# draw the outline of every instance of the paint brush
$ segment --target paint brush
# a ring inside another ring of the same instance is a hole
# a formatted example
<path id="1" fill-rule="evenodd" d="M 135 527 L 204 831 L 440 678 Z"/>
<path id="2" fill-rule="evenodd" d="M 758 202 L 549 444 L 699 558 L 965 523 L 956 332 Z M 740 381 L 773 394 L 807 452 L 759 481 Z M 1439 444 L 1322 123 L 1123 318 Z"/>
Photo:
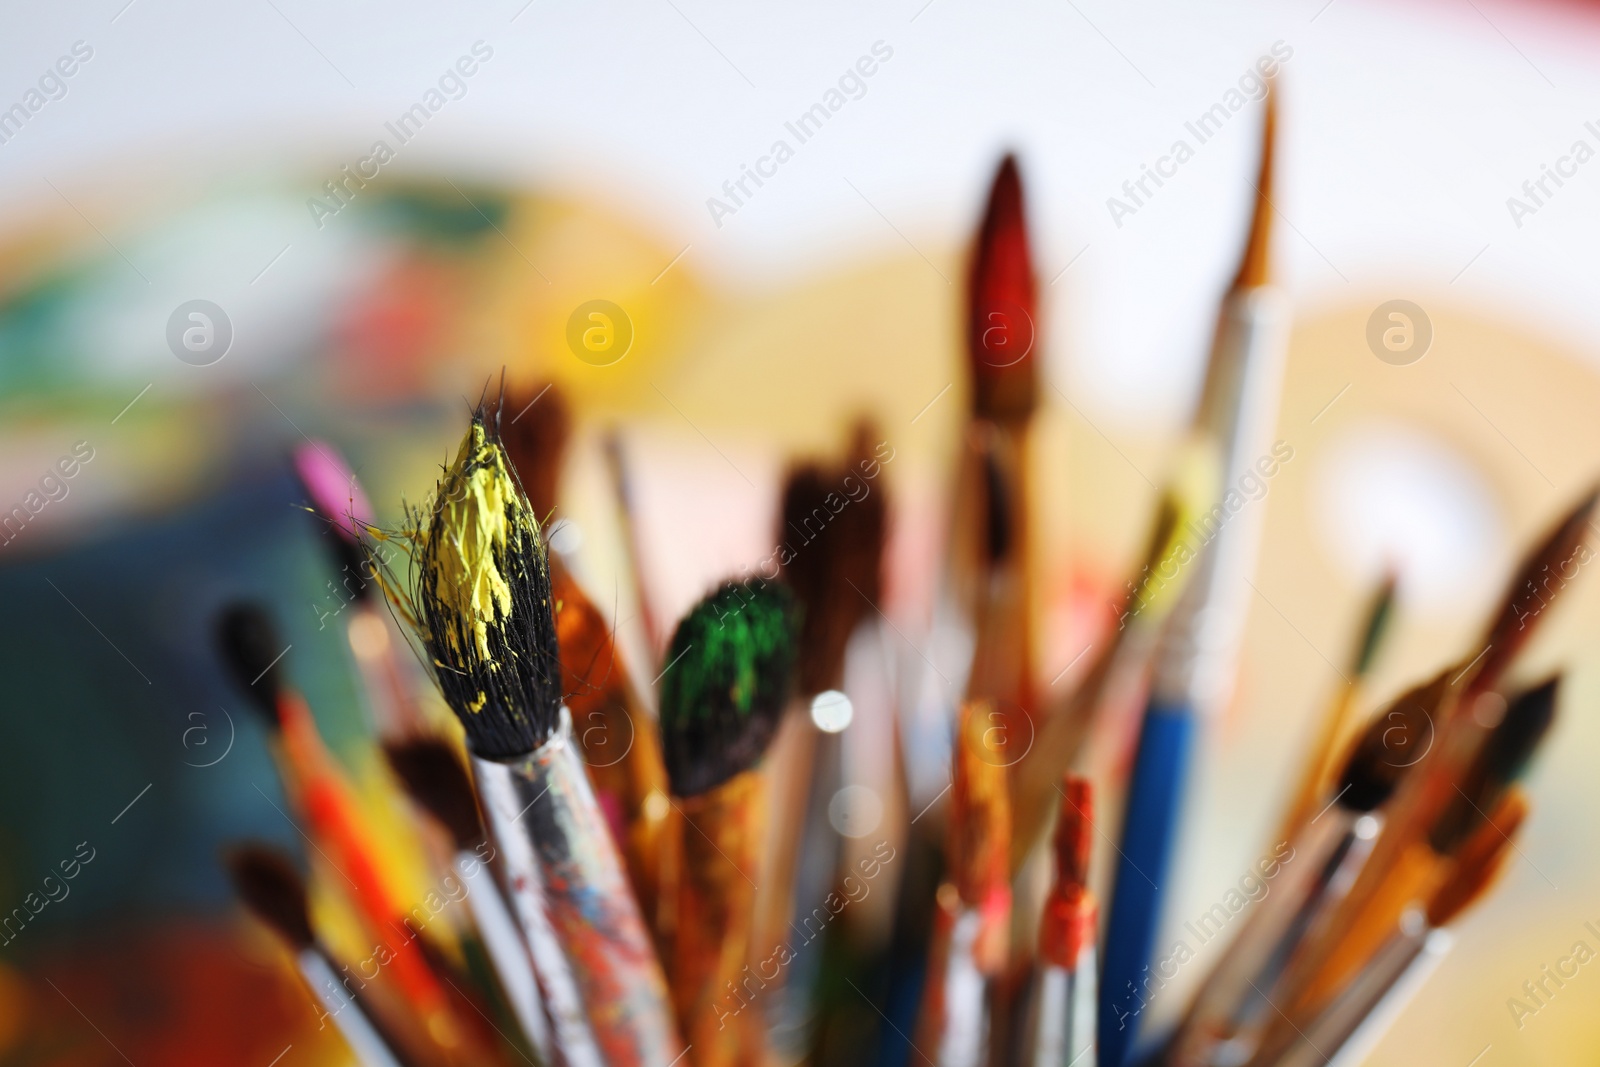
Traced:
<path id="1" fill-rule="evenodd" d="M 497 993 L 541 1065 L 555 1063 L 551 1031 L 532 961 L 505 898 L 487 865 L 493 861 L 494 851 L 483 828 L 469 773 L 450 744 L 441 738 L 413 738 L 384 745 L 389 764 L 414 801 L 448 833 L 453 851 L 449 866 L 466 887 L 466 894 L 475 932 L 462 938 L 464 953 L 471 962 L 486 957 L 497 987 Z"/>
<path id="2" fill-rule="evenodd" d="M 1361 684 L 1369 673 L 1392 614 L 1396 585 L 1395 576 L 1391 573 L 1386 575 L 1371 602 L 1354 652 L 1333 698 L 1325 712 L 1312 745 L 1299 784 L 1279 830 L 1276 840 L 1291 840 L 1301 827 L 1317 810 L 1331 781 L 1338 753 L 1344 750 L 1357 704 Z"/>
<path id="3" fill-rule="evenodd" d="M 552 382 L 530 384 L 527 388 L 514 387 L 507 392 L 502 407 L 512 417 L 501 426 L 502 443 L 535 516 L 542 525 L 549 526 L 558 507 L 561 478 L 571 436 L 572 422 L 571 412 L 563 391 Z"/>
<path id="4" fill-rule="evenodd" d="M 418 1061 L 401 1053 L 401 1043 L 375 1016 L 365 994 L 340 980 L 340 967 L 313 931 L 308 912 L 305 885 L 289 859 L 271 848 L 251 845 L 239 847 L 224 858 L 239 897 L 255 917 L 274 931 L 295 955 L 295 964 L 309 992 L 322 1008 L 324 1018 L 331 1017 L 361 1067 L 417 1067 Z"/>
<path id="5" fill-rule="evenodd" d="M 1425 908 L 1414 904 L 1402 914 L 1389 938 L 1357 976 L 1314 1019 L 1305 1023 L 1293 1044 L 1270 1062 L 1283 1067 L 1352 1067 L 1365 1061 L 1380 1037 L 1435 970 L 1454 943 L 1446 928 L 1464 911 L 1481 899 L 1503 867 L 1527 812 L 1527 801 L 1513 790 L 1464 847 L 1447 880 L 1433 894 Z"/>
<path id="6" fill-rule="evenodd" d="M 829 820 L 828 807 L 841 784 L 847 721 L 835 719 L 833 709 L 850 706 L 843 688 L 847 644 L 881 597 L 880 566 L 886 530 L 886 496 L 866 479 L 876 435 L 869 423 L 858 423 L 846 460 L 839 463 L 807 462 L 792 468 L 784 482 L 778 526 L 780 576 L 794 593 L 801 620 L 796 649 L 796 690 L 764 764 L 771 804 L 751 944 L 752 961 L 762 960 L 791 939 L 794 916 L 811 914 L 835 888 L 841 854 L 840 839 Z M 812 983 L 820 965 L 819 952 L 808 953 L 775 980 L 782 988 L 765 990 L 775 1042 L 804 1049 L 811 1021 Z"/>
<path id="7" fill-rule="evenodd" d="M 727 1067 L 757 1055 L 759 1028 L 737 1019 L 758 990 L 739 980 L 747 964 L 766 810 L 766 785 L 759 766 L 792 690 L 795 657 L 796 608 L 787 587 L 756 579 L 725 583 L 701 600 L 678 624 L 668 648 L 660 689 L 662 748 L 677 812 L 680 862 L 676 920 L 669 970 L 678 1016 L 697 1067 Z"/>
<path id="8" fill-rule="evenodd" d="M 934 1061 L 942 1067 L 980 1067 L 987 1062 L 994 1038 L 992 988 L 1008 962 L 1011 895 L 1008 867 L 1010 815 L 1003 741 L 995 746 L 1001 720 L 994 706 L 985 700 L 964 703 L 953 750 L 951 800 L 947 848 L 951 880 L 939 890 L 939 921 L 932 946 L 916 1047 L 935 1050 Z"/>
<path id="9" fill-rule="evenodd" d="M 634 475 L 621 430 L 613 428 L 604 438 L 603 449 L 622 534 L 629 577 L 633 588 L 645 644 L 652 654 L 661 648 L 664 637 L 662 624 L 645 583 L 644 547 Z"/>
<path id="10" fill-rule="evenodd" d="M 419 938 L 407 925 L 409 914 L 405 896 L 382 858 L 382 849 L 360 807 L 355 791 L 322 739 L 308 705 L 288 681 L 284 661 L 288 648 L 269 613 L 259 605 L 239 601 L 225 608 L 217 624 L 218 648 L 233 677 L 274 733 L 280 771 L 285 788 L 304 818 L 309 833 L 352 889 L 352 901 L 371 932 L 381 937 L 394 957 L 387 966 L 434 1038 L 449 1048 L 469 1039 L 450 1003 L 451 998 L 424 956 Z"/>
<path id="11" fill-rule="evenodd" d="M 1246 505 L 1240 491 L 1232 488 L 1197 526 L 1205 533 L 1181 596 L 1167 620 L 1157 648 L 1149 702 L 1143 719 L 1124 812 L 1119 859 L 1106 934 L 1099 1023 L 1100 1058 L 1104 1067 L 1124 1067 L 1138 1031 L 1120 1024 L 1129 995 L 1152 956 L 1167 886 L 1193 744 L 1199 723 L 1227 702 L 1265 508 Z M 1269 83 L 1250 234 L 1240 267 L 1223 303 L 1196 422 L 1196 431 L 1214 442 L 1223 485 L 1233 486 L 1282 458 L 1286 445 L 1271 445 L 1281 379 L 1287 318 L 1281 296 L 1272 285 L 1269 260 L 1275 97 Z"/>
<path id="12" fill-rule="evenodd" d="M 1351 938 L 1354 929 L 1385 931 L 1412 897 L 1407 882 L 1418 848 L 1457 794 L 1456 785 L 1482 751 L 1497 717 L 1478 717 L 1478 704 L 1527 644 L 1560 595 L 1578 575 L 1579 567 L 1593 556 L 1585 541 L 1597 495 L 1593 490 L 1560 517 L 1528 553 L 1511 578 L 1486 631 L 1455 670 L 1437 708 L 1430 709 L 1432 744 L 1417 770 L 1408 776 L 1389 807 L 1384 828 L 1368 861 L 1323 935 L 1303 949 L 1281 991 L 1295 1009 L 1309 1006 L 1301 1002 L 1338 987 L 1374 946 L 1371 942 Z"/>
<path id="13" fill-rule="evenodd" d="M 398 656 L 374 569 L 360 545 L 364 530 L 372 524 L 374 511 L 355 475 L 332 444 L 312 440 L 294 449 L 293 466 L 307 494 L 313 512 L 328 525 L 323 537 L 339 575 L 339 584 L 327 583 L 340 607 L 334 612 L 319 611 L 319 630 L 327 624 L 329 614 L 344 614 L 346 635 L 371 703 L 378 735 L 388 738 L 426 733 L 432 726 L 414 696 L 412 682 Z"/>
<path id="14" fill-rule="evenodd" d="M 561 676 L 546 548 L 535 516 L 510 466 L 496 427 L 480 404 L 428 507 L 408 512 L 406 530 L 399 536 L 368 530 L 379 542 L 402 541 L 412 558 L 412 585 L 407 589 L 385 571 L 385 588 L 400 613 L 413 625 L 440 690 L 466 732 L 474 781 L 507 886 L 550 1006 L 556 1042 L 569 1063 L 666 1067 L 684 1050 L 669 1010 L 664 980 L 612 838 L 586 775 L 561 700 Z"/>
<path id="15" fill-rule="evenodd" d="M 1067 774 L 1062 781 L 1054 842 L 1055 866 L 1054 884 L 1046 901 L 1040 925 L 1027 1044 L 1022 1061 L 1028 1067 L 1070 1067 L 1089 1064 L 1095 1047 L 1097 966 L 1095 946 L 1098 909 L 1087 880 L 1092 841 L 1093 804 L 1089 780 Z"/>
<path id="16" fill-rule="evenodd" d="M 1429 715 L 1449 677 L 1442 674 L 1399 697 L 1369 724 L 1351 750 L 1332 792 L 1291 838 L 1277 837 L 1269 867 L 1273 877 L 1270 893 L 1256 904 L 1205 980 L 1176 1030 L 1165 1061 L 1173 1067 L 1199 1067 L 1236 1058 L 1237 1050 L 1251 1048 L 1272 1011 L 1277 983 L 1295 950 L 1307 936 L 1316 934 L 1369 855 L 1381 825 L 1382 807 L 1432 743 Z"/>

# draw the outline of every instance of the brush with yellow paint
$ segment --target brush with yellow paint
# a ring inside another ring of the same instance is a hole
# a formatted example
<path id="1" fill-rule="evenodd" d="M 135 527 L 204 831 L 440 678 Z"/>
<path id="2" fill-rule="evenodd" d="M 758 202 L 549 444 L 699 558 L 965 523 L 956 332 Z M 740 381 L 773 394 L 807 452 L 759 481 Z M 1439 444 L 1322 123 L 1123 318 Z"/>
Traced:
<path id="1" fill-rule="evenodd" d="M 497 852 L 497 860 L 547 998 L 556 1044 L 568 1064 L 667 1067 L 683 1053 L 654 949 L 587 775 L 561 697 L 561 673 L 547 554 L 540 527 L 507 459 L 496 423 L 480 406 L 427 508 L 408 511 L 407 529 L 399 537 L 368 529 L 375 542 L 399 541 L 413 563 L 409 587 L 385 570 L 385 587 L 397 609 L 414 628 L 444 698 L 465 729 L 475 785 Z"/>
<path id="2" fill-rule="evenodd" d="M 696 604 L 675 629 L 661 676 L 661 727 L 664 757 L 678 816 L 675 822 L 680 875 L 676 891 L 677 915 L 669 964 L 672 993 L 695 1067 L 732 1067 L 758 1057 L 763 1030 L 743 1014 L 760 991 L 761 978 L 745 978 L 767 807 L 765 778 L 760 764 L 791 692 L 795 659 L 794 597 L 786 587 L 759 579 L 724 584 Z"/>

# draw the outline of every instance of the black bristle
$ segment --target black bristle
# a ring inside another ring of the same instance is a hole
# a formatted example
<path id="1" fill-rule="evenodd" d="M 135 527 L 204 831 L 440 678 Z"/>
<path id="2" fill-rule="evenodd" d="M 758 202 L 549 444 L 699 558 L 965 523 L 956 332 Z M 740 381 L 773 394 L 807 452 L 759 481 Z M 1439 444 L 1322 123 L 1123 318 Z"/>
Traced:
<path id="1" fill-rule="evenodd" d="M 779 540 L 790 550 L 781 561 L 782 580 L 794 591 L 801 618 L 798 640 L 797 686 L 803 696 L 840 686 L 846 644 L 862 618 L 874 609 L 880 597 L 880 568 L 887 516 L 884 490 L 861 475 L 871 462 L 871 430 L 864 424 L 859 429 L 849 464 L 837 467 L 806 463 L 792 470 L 784 484 Z"/>
<path id="2" fill-rule="evenodd" d="M 1498 724 L 1491 730 L 1474 762 L 1457 786 L 1457 792 L 1430 833 L 1430 843 L 1441 856 L 1454 853 L 1499 804 L 1507 787 L 1523 774 L 1535 751 L 1553 724 L 1560 679 L 1558 675 L 1512 698 Z"/>
<path id="3" fill-rule="evenodd" d="M 1432 715 L 1445 675 L 1440 675 L 1404 694 L 1376 716 L 1356 742 L 1340 777 L 1337 803 L 1350 812 L 1369 812 L 1386 803 L 1407 771 L 1427 756 L 1435 741 L 1435 727 Z"/>
<path id="4" fill-rule="evenodd" d="M 666 770 L 673 793 L 681 797 L 702 794 L 757 764 L 777 727 L 792 686 L 795 661 L 795 606 L 793 594 L 781 584 L 755 579 L 742 583 L 727 582 L 697 604 L 680 622 L 669 645 L 661 681 L 660 724 Z"/>
<path id="5" fill-rule="evenodd" d="M 488 423 L 480 406 L 453 462 L 438 485 L 430 514 L 418 520 L 420 549 L 411 598 L 424 648 L 444 697 L 465 728 L 470 749 L 482 758 L 507 759 L 527 754 L 550 738 L 559 727 L 562 680 L 553 615 L 547 553 L 536 519 L 498 438 L 497 421 Z M 460 598 L 471 597 L 471 585 L 491 574 L 504 582 L 508 595 L 505 613 L 499 604 L 488 615 Z M 461 547 L 471 543 L 471 529 L 505 521 L 505 545 L 465 563 Z M 491 501 L 473 490 L 490 485 L 498 495 Z M 475 626 L 484 623 L 481 647 Z M 487 514 L 488 506 L 498 507 L 499 514 Z M 463 579 L 458 571 L 476 568 Z"/>
<path id="6" fill-rule="evenodd" d="M 254 602 L 235 602 L 224 609 L 216 628 L 218 648 L 230 673 L 253 706 L 276 725 L 277 719 L 277 699 L 284 685 L 284 654 L 287 648 L 268 610 Z"/>
<path id="7" fill-rule="evenodd" d="M 295 950 L 311 947 L 315 940 L 308 913 L 305 884 L 294 864 L 285 854 L 271 847 L 251 844 L 241 846 L 225 854 L 224 861 L 239 897 L 255 917 L 271 927 Z"/>
<path id="8" fill-rule="evenodd" d="M 435 738 L 413 738 L 384 744 L 384 749 L 388 762 L 412 798 L 450 833 L 457 850 L 473 850 L 485 837 L 469 772 L 446 741 Z"/>

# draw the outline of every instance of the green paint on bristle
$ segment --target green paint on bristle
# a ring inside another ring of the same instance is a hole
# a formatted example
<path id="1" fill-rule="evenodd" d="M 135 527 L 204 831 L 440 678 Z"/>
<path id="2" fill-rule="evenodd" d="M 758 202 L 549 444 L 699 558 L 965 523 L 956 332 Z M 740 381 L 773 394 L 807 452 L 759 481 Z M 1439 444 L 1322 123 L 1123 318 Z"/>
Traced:
<path id="1" fill-rule="evenodd" d="M 796 656 L 797 613 L 793 595 L 784 585 L 758 580 L 725 584 L 697 604 L 677 627 L 667 652 L 662 680 L 660 720 L 666 768 L 674 794 L 686 797 L 703 793 L 757 764 L 775 731 L 791 689 Z"/>

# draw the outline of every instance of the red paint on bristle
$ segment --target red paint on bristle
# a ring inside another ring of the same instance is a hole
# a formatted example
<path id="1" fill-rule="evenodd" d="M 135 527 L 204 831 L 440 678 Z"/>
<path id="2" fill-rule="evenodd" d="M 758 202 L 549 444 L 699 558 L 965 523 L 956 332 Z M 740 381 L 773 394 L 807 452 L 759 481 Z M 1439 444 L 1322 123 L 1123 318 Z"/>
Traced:
<path id="1" fill-rule="evenodd" d="M 1007 154 L 995 177 L 978 237 L 969 282 L 968 305 L 968 350 L 974 390 L 973 411 L 981 417 L 1004 419 L 1024 417 L 1033 411 L 1035 395 L 1037 324 L 1036 289 L 1027 234 L 1021 182 L 1015 158 Z"/>
<path id="2" fill-rule="evenodd" d="M 1087 779 L 1070 776 L 1063 778 L 1063 795 L 1054 842 L 1056 870 L 1055 881 L 1044 908 L 1039 935 L 1039 954 L 1044 963 L 1068 969 L 1074 968 L 1082 951 L 1094 942 L 1097 920 L 1097 906 L 1087 887 L 1088 866 L 1092 843 L 1093 808 L 1092 789 Z"/>

